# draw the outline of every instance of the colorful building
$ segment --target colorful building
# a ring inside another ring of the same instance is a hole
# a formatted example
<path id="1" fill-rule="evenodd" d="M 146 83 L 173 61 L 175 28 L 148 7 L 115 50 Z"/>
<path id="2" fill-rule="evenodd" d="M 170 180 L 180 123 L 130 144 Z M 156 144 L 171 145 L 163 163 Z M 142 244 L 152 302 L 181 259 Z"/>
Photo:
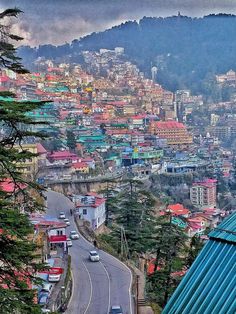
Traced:
<path id="1" fill-rule="evenodd" d="M 149 129 L 151 133 L 156 135 L 161 138 L 167 139 L 167 144 L 172 145 L 182 145 L 191 144 L 193 140 L 191 134 L 187 131 L 186 126 L 182 123 L 181 123 L 174 121 L 152 121 L 150 124 Z"/>
<path id="2" fill-rule="evenodd" d="M 209 179 L 202 182 L 198 182 L 194 183 L 193 184 L 190 190 L 190 199 L 193 205 L 199 207 L 205 207 L 212 208 L 216 206 L 216 188 L 217 180 L 213 179 Z"/>

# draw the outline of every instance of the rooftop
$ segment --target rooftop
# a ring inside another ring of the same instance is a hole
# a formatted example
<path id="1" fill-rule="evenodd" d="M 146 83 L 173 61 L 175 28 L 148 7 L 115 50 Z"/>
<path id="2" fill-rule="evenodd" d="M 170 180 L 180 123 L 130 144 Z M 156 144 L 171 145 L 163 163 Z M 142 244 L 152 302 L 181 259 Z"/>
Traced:
<path id="1" fill-rule="evenodd" d="M 162 313 L 165 314 L 210 314 L 214 313 L 225 314 L 236 313 L 236 291 L 235 287 L 236 275 L 236 212 L 224 220 L 218 227 L 209 234 L 209 240 L 205 245 L 181 282 L 168 302 Z"/>
<path id="2" fill-rule="evenodd" d="M 156 127 L 160 129 L 174 129 L 185 128 L 184 124 L 176 121 L 159 121 L 155 122 Z"/>

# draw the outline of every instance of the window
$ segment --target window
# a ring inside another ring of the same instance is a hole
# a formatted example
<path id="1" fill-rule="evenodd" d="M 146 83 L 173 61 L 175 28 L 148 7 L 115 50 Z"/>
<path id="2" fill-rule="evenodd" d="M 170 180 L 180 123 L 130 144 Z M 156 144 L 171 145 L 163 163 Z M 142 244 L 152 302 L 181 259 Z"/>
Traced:
<path id="1" fill-rule="evenodd" d="M 87 209 L 83 209 L 83 215 L 87 215 Z"/>

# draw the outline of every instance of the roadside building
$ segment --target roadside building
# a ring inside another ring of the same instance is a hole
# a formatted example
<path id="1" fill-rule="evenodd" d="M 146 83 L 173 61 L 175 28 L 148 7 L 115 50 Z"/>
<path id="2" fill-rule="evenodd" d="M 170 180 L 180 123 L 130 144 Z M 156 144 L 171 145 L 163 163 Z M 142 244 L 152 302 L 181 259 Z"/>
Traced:
<path id="1" fill-rule="evenodd" d="M 78 195 L 73 197 L 76 206 L 76 210 L 80 217 L 80 218 L 85 220 L 89 222 L 91 226 L 94 230 L 100 227 L 105 221 L 106 216 L 105 211 L 105 198 L 102 197 L 95 193 L 88 193 L 85 195 Z"/>

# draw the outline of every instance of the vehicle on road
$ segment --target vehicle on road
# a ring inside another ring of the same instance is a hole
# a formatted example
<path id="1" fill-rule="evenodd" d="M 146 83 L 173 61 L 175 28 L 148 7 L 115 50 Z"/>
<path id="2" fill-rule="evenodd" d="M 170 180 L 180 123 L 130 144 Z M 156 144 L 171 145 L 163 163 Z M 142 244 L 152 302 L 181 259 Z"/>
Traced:
<path id="1" fill-rule="evenodd" d="M 100 260 L 99 253 L 98 255 L 97 251 L 90 251 L 89 253 L 89 257 L 90 261 L 95 262 L 99 261 Z"/>
<path id="2" fill-rule="evenodd" d="M 70 222 L 68 218 L 65 218 L 64 221 L 68 227 L 69 225 L 70 227 Z"/>
<path id="3" fill-rule="evenodd" d="M 51 313 L 51 310 L 46 308 L 43 308 L 41 309 L 42 313 Z"/>
<path id="4" fill-rule="evenodd" d="M 66 218 L 65 213 L 66 212 L 61 211 L 59 214 L 59 219 L 65 219 Z"/>
<path id="5" fill-rule="evenodd" d="M 117 305 L 113 305 L 115 306 L 112 306 L 110 310 L 110 314 L 123 314 L 123 312 L 121 306 Z"/>
<path id="6" fill-rule="evenodd" d="M 46 305 L 48 303 L 49 297 L 49 293 L 47 292 L 42 292 L 39 294 L 38 303 L 38 304 L 42 305 Z"/>
<path id="7" fill-rule="evenodd" d="M 71 231 L 70 234 L 70 238 L 73 240 L 79 239 L 79 234 L 75 231 Z"/>
<path id="8" fill-rule="evenodd" d="M 42 287 L 41 292 L 46 292 L 50 295 L 53 288 L 53 285 L 49 283 L 44 283 Z"/>
<path id="9" fill-rule="evenodd" d="M 67 238 L 67 247 L 72 247 L 72 242 L 70 238 Z"/>
<path id="10" fill-rule="evenodd" d="M 49 274 L 48 279 L 49 282 L 59 282 L 61 277 L 61 275 L 59 274 Z"/>

